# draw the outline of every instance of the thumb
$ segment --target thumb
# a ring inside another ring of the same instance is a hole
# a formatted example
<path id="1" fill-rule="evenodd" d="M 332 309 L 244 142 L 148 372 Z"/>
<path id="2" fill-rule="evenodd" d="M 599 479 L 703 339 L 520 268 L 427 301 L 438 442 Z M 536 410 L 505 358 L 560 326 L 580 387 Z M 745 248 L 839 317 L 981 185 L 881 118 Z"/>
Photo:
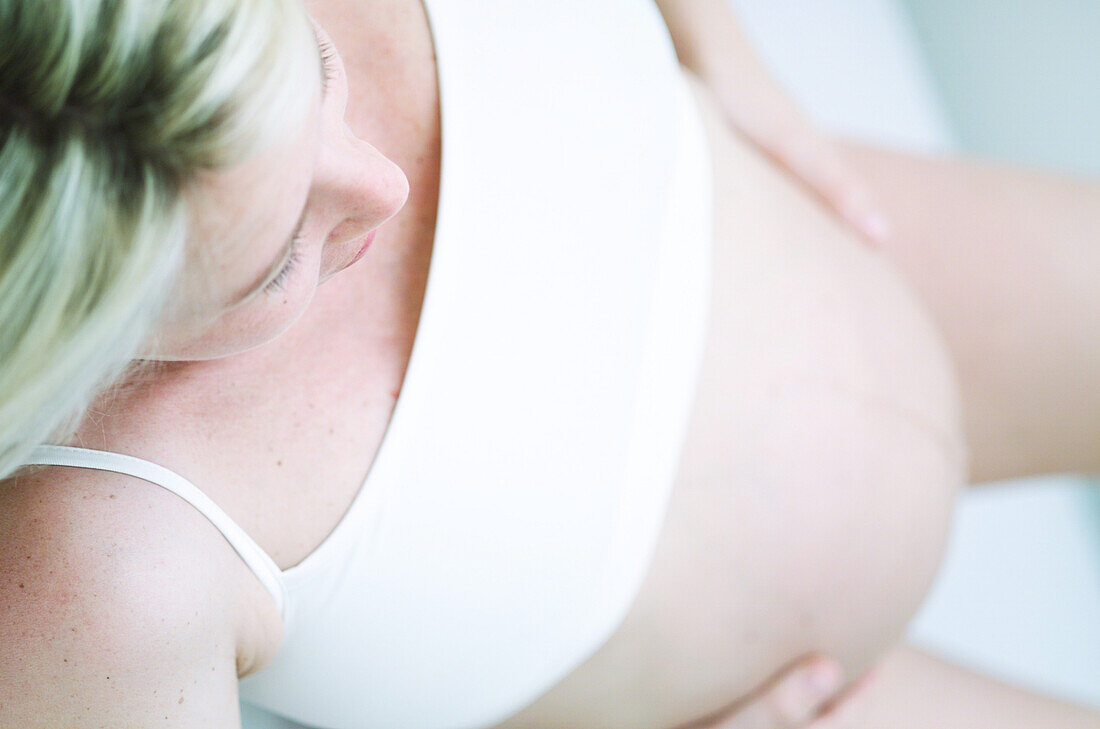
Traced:
<path id="1" fill-rule="evenodd" d="M 708 725 L 706 729 L 791 729 L 805 725 L 812 721 L 840 688 L 842 681 L 842 672 L 838 664 L 823 656 L 811 656 L 799 662 L 747 698 L 740 702 L 715 723 Z"/>

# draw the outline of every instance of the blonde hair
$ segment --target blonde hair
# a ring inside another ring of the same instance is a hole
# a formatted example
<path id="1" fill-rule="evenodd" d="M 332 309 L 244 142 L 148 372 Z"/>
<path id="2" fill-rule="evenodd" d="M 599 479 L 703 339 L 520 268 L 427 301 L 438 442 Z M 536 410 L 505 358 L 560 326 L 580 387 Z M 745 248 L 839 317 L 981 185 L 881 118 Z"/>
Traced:
<path id="1" fill-rule="evenodd" d="M 182 194 L 199 173 L 226 168 L 247 160 L 286 135 L 306 117 L 312 90 L 321 84 L 316 38 L 300 0 L 0 0 L 0 479 L 15 472 L 38 444 L 69 437 L 98 393 L 133 369 L 181 276 L 189 221 Z"/>

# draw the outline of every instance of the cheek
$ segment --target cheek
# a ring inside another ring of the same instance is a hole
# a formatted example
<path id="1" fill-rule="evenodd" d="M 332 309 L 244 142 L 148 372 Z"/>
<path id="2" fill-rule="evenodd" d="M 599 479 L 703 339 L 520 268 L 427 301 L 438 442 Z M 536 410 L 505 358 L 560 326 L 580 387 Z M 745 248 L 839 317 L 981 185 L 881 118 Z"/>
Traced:
<path id="1" fill-rule="evenodd" d="M 239 352 L 266 344 L 281 335 L 297 321 L 308 307 L 317 286 L 299 280 L 285 291 L 262 293 L 245 305 L 224 315 L 211 331 L 210 336 L 218 340 L 223 349 L 234 349 Z"/>
<path id="2" fill-rule="evenodd" d="M 210 336 L 217 339 L 223 350 L 233 349 L 239 352 L 266 344 L 281 335 L 296 322 L 310 305 L 318 285 L 318 250 L 300 251 L 298 261 L 282 289 L 260 292 L 253 298 L 241 306 L 222 315 L 211 329 Z"/>
<path id="3" fill-rule="evenodd" d="M 156 358 L 183 361 L 211 360 L 237 355 L 264 345 L 279 337 L 297 321 L 308 307 L 316 287 L 299 283 L 295 288 L 273 294 L 262 293 L 247 303 L 221 316 L 195 335 L 170 339 L 163 348 L 156 353 Z"/>

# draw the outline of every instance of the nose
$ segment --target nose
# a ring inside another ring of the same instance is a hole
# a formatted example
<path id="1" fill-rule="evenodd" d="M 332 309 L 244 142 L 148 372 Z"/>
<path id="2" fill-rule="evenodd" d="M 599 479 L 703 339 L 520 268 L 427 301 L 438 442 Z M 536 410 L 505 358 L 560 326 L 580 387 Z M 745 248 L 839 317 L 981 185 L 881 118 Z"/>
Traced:
<path id="1" fill-rule="evenodd" d="M 326 144 L 320 154 L 315 172 L 315 183 L 321 187 L 331 220 L 337 223 L 329 235 L 326 244 L 339 245 L 359 240 L 391 218 L 404 206 L 409 194 L 409 182 L 401 168 L 370 144 L 356 137 L 345 125 L 343 139 L 337 144 Z"/>

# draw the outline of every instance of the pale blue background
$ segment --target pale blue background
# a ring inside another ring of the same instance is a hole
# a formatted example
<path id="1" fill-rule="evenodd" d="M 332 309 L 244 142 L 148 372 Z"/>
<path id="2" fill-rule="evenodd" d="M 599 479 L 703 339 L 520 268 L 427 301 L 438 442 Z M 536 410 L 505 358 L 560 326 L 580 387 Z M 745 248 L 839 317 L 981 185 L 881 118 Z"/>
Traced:
<path id="1" fill-rule="evenodd" d="M 1100 175 L 1100 0 L 906 0 L 902 3 L 913 23 L 948 117 L 962 147 L 975 153 Z"/>

